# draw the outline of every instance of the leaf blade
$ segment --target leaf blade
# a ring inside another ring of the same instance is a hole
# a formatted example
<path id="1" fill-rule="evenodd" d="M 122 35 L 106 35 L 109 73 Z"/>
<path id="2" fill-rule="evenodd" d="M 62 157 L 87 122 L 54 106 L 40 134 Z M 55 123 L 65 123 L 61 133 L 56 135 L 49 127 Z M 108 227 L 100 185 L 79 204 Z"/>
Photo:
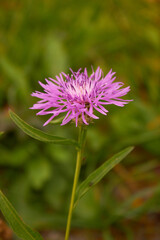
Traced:
<path id="1" fill-rule="evenodd" d="M 122 160 L 132 151 L 134 147 L 128 147 L 126 148 L 120 152 L 116 154 L 108 160 L 105 162 L 97 169 L 88 176 L 80 185 L 77 190 L 75 200 L 75 205 L 73 206 L 76 206 L 77 202 L 96 184 L 107 174 L 110 170 Z"/>
<path id="2" fill-rule="evenodd" d="M 56 144 L 66 144 L 64 145 L 72 144 L 76 146 L 78 146 L 78 144 L 75 140 L 51 135 L 44 132 L 31 126 L 23 120 L 16 114 L 14 112 L 10 110 L 9 113 L 11 118 L 18 127 L 24 132 L 31 137 L 37 140 L 44 142 L 48 142 Z"/>
<path id="3" fill-rule="evenodd" d="M 63 117 L 58 118 L 51 121 L 50 124 L 52 124 L 56 125 L 62 123 L 63 118 L 64 120 L 64 115 Z"/>
<path id="4" fill-rule="evenodd" d="M 16 234 L 19 237 L 23 240 L 43 240 L 43 239 L 39 233 L 33 230 L 23 222 L 19 216 L 16 211 L 8 200 L 0 190 L 0 209 L 2 212 L 7 221 L 12 229 Z"/>

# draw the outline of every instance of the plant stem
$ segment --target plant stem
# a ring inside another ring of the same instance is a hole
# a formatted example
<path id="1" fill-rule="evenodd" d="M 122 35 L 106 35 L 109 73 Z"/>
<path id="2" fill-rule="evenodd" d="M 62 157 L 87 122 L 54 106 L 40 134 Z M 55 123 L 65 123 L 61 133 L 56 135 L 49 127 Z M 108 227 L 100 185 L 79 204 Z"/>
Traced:
<path id="1" fill-rule="evenodd" d="M 80 126 L 79 129 L 79 138 L 78 136 L 79 149 L 77 151 L 77 157 L 75 173 L 74 178 L 73 186 L 72 191 L 70 204 L 68 216 L 66 230 L 65 236 L 65 240 L 68 240 L 69 238 L 70 229 L 72 216 L 73 209 L 74 205 L 74 201 L 75 197 L 77 183 L 79 178 L 79 176 L 81 165 L 82 153 L 84 145 L 84 141 L 86 133 L 86 129 L 82 126 Z"/>

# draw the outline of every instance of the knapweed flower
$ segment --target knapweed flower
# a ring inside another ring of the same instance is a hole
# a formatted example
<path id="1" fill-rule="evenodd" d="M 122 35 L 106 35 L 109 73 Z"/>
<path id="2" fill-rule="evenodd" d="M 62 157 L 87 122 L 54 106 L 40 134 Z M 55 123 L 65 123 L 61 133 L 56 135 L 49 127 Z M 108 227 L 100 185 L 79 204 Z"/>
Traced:
<path id="1" fill-rule="evenodd" d="M 124 84 L 121 82 L 114 82 L 115 78 L 115 72 L 110 71 L 105 77 L 102 71 L 99 66 L 96 71 L 91 70 L 93 71 L 89 77 L 86 67 L 82 72 L 80 68 L 76 73 L 70 68 L 71 75 L 63 73 L 59 74 L 55 79 L 50 78 L 46 79 L 46 84 L 39 82 L 39 83 L 45 91 L 43 92 L 36 91 L 31 95 L 40 99 L 31 109 L 36 109 L 40 110 L 36 115 L 42 115 L 51 114 L 52 116 L 45 122 L 44 126 L 48 124 L 52 119 L 62 113 L 66 113 L 61 125 L 64 125 L 73 119 L 76 124 L 76 126 L 80 124 L 84 124 L 88 125 L 91 119 L 99 119 L 95 114 L 95 110 L 102 114 L 106 115 L 108 111 L 104 106 L 112 104 L 122 107 L 126 104 L 132 100 L 125 100 L 120 98 L 125 95 L 130 91 L 130 87 L 121 88 Z"/>

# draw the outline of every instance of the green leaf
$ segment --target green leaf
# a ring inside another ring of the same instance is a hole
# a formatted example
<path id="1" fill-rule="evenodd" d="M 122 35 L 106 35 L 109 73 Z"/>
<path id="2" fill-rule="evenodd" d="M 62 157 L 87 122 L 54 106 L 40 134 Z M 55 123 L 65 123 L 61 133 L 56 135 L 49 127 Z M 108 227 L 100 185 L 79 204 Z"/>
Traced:
<path id="1" fill-rule="evenodd" d="M 31 126 L 24 121 L 12 111 L 10 109 L 9 113 L 11 118 L 20 129 L 25 132 L 25 133 L 33 138 L 43 142 L 48 142 L 56 144 L 64 144 L 66 145 L 71 144 L 77 146 L 78 146 L 78 144 L 75 140 L 71 139 L 69 139 L 61 137 L 53 136 L 42 131 Z"/>
<path id="2" fill-rule="evenodd" d="M 8 200 L 0 190 L 0 210 L 1 210 L 3 214 L 10 226 L 17 236 L 23 240 L 41 240 L 43 239 L 39 233 L 33 230 L 28 226 L 24 223 L 17 213 L 16 211 Z"/>
<path id="3" fill-rule="evenodd" d="M 87 179 L 82 182 L 78 188 L 76 193 L 75 202 L 75 206 L 77 203 L 82 197 L 85 194 L 96 184 L 105 176 L 108 172 L 122 160 L 132 151 L 134 147 L 129 147 L 116 154 L 108 160 L 92 173 L 87 177 Z"/>
<path id="4" fill-rule="evenodd" d="M 62 117 L 55 119 L 50 122 L 50 124 L 55 124 L 53 125 L 60 124 L 64 118 L 64 116 L 63 115 Z"/>

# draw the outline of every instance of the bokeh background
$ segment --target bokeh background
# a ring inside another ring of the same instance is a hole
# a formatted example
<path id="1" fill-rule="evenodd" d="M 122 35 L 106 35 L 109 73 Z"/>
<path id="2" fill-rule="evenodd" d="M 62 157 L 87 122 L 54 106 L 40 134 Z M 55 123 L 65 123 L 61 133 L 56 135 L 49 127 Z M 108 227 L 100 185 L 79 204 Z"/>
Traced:
<path id="1" fill-rule="evenodd" d="M 41 127 L 47 117 L 36 116 L 36 112 L 28 109 L 37 101 L 29 95 L 32 91 L 41 90 L 37 80 L 44 82 L 45 77 L 53 77 L 61 71 L 69 73 L 69 66 L 75 70 L 81 68 L 101 67 L 106 75 L 111 68 L 117 73 L 117 79 L 132 87 L 127 97 L 135 100 L 123 108 L 109 106 L 109 116 L 100 116 L 100 120 L 96 120 L 88 129 L 85 157 L 81 172 L 80 181 L 84 180 L 91 172 L 113 154 L 127 146 L 134 145 L 135 149 L 123 162 L 116 167 L 91 191 L 81 200 L 73 215 L 72 234 L 72 239 L 127 240 L 160 240 L 160 30 L 160 8 L 158 0 L 136 0 L 132 1 L 124 0 L 85 0 L 78 1 L 70 0 L 66 1 L 54 0 L 22 0 L 0 0 L 0 109 L 0 131 L 4 132 L 0 140 L 0 187 L 26 222 L 43 233 L 46 240 L 62 238 L 65 227 L 74 170 L 76 153 L 73 147 L 68 147 L 42 143 L 32 139 L 19 130 L 9 118 L 8 109 L 11 108 L 27 122 L 44 131 L 60 136 L 77 138 L 77 130 L 73 124 L 61 127 L 52 125 Z"/>

